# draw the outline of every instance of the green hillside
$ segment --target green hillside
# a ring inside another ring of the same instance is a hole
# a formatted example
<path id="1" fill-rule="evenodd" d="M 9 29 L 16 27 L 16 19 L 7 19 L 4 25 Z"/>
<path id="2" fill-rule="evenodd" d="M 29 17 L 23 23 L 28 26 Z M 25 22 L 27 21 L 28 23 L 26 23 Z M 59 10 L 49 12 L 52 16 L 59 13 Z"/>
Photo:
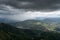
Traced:
<path id="1" fill-rule="evenodd" d="M 18 22 L 13 24 L 13 25 L 18 27 L 19 28 L 29 29 L 40 30 L 44 30 L 55 31 L 60 31 L 60 30 L 58 30 L 58 27 L 60 29 L 60 23 L 58 23 L 52 22 L 48 23 L 38 20 L 25 20 L 27 21 Z"/>

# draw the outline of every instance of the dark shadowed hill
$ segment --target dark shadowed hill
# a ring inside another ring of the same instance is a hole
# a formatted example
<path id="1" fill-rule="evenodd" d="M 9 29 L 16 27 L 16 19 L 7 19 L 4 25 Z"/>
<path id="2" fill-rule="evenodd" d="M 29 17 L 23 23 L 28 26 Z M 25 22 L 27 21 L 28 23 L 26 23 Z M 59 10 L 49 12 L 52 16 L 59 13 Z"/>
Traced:
<path id="1" fill-rule="evenodd" d="M 0 40 L 60 40 L 60 33 L 48 31 L 37 30 L 27 29 L 20 29 L 15 27 L 8 24 L 0 23 Z"/>

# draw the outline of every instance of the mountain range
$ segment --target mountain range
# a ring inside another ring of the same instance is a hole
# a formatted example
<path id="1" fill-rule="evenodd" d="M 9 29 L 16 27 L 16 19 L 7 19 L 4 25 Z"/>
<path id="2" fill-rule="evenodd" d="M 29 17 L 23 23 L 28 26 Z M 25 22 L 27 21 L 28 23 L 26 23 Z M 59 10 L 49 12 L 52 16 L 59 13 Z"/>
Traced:
<path id="1" fill-rule="evenodd" d="M 51 23 L 51 22 L 60 23 L 60 18 L 47 18 L 43 20 L 44 22 Z"/>
<path id="2" fill-rule="evenodd" d="M 42 30 L 55 31 L 59 31 L 60 32 L 59 28 L 60 30 L 60 18 L 46 18 L 42 20 L 38 20 L 41 18 L 35 20 L 35 19 L 28 20 L 22 21 L 17 21 L 11 20 L 0 18 L 0 23 L 7 23 L 17 27 L 18 28 L 28 29 L 41 30 Z"/>
<path id="3" fill-rule="evenodd" d="M 41 17 L 37 17 L 34 19 L 28 19 L 31 20 L 38 20 L 36 21 L 40 20 L 47 23 L 55 22 L 56 23 L 60 23 L 60 18 L 49 18 Z M 10 23 L 21 22 L 19 21 L 10 19 L 4 18 L 0 18 L 0 23 Z M 25 20 L 24 19 L 24 21 L 25 21 Z"/>

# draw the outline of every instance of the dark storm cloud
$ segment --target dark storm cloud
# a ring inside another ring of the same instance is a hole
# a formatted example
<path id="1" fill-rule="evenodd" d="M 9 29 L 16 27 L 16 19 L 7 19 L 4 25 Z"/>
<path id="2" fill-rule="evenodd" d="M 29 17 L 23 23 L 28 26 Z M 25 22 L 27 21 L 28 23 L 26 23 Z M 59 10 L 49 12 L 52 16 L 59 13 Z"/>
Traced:
<path id="1" fill-rule="evenodd" d="M 21 13 L 20 11 L 21 10 L 22 12 L 23 10 L 20 9 L 20 10 L 18 9 L 17 9 L 13 7 L 8 5 L 0 4 L 0 15 L 15 15 Z"/>
<path id="2" fill-rule="evenodd" d="M 0 0 L 0 4 L 4 4 L 12 6 L 17 8 L 24 9 L 30 9 L 41 10 L 45 10 L 43 9 L 47 10 L 51 10 L 52 9 L 53 10 L 60 9 L 60 0 Z"/>

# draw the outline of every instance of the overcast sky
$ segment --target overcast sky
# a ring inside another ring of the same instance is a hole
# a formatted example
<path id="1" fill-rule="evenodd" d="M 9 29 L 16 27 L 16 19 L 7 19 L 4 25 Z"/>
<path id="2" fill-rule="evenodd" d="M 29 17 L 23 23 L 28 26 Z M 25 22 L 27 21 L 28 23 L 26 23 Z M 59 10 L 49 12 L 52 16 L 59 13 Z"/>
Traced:
<path id="1" fill-rule="evenodd" d="M 0 0 L 0 18 L 4 18 L 14 20 L 19 20 L 17 21 L 21 20 L 20 21 L 29 19 L 33 19 L 37 17 L 52 17 L 50 18 L 55 17 L 60 17 L 60 0 Z"/>

